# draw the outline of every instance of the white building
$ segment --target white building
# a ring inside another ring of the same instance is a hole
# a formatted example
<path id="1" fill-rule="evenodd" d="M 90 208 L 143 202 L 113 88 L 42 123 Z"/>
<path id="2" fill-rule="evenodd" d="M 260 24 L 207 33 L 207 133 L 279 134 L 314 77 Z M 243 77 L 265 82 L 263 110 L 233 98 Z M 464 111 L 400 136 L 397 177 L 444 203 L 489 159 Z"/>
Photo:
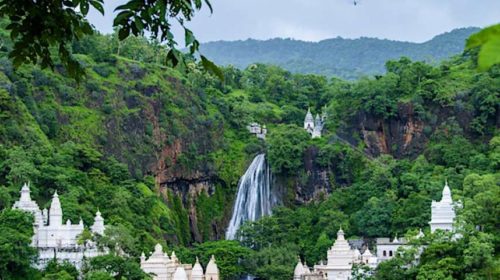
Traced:
<path id="1" fill-rule="evenodd" d="M 308 108 L 304 121 L 304 128 L 306 131 L 310 133 L 312 138 L 319 138 L 321 137 L 325 119 L 326 119 L 326 115 L 323 113 L 321 117 L 317 113 L 315 118 L 313 118 L 312 114 Z"/>
<path id="2" fill-rule="evenodd" d="M 265 125 L 261 125 L 257 123 L 253 122 L 254 123 L 251 123 L 247 126 L 247 130 L 251 133 L 256 135 L 257 138 L 265 140 L 267 132 L 267 129 Z"/>
<path id="3" fill-rule="evenodd" d="M 168 254 L 164 253 L 161 245 L 157 244 L 153 253 L 146 259 L 144 252 L 141 256 L 140 261 L 141 269 L 147 273 L 152 275 L 154 280 L 219 280 L 219 271 L 217 265 L 216 265 L 214 256 L 212 256 L 207 266 L 205 274 L 203 273 L 203 269 L 197 258 L 195 265 L 187 264 L 181 264 L 174 252 L 169 258 Z"/>
<path id="4" fill-rule="evenodd" d="M 449 187 L 447 181 L 446 182 L 442 192 L 442 197 L 440 201 L 432 201 L 431 208 L 431 220 L 429 223 L 432 233 L 439 229 L 447 231 L 452 231 L 455 217 L 454 204 L 451 196 L 451 192 Z"/>
<path id="5" fill-rule="evenodd" d="M 379 262 L 391 259 L 395 256 L 398 249 L 406 244 L 407 244 L 406 240 L 403 238 L 398 239 L 397 236 L 391 241 L 390 242 L 390 238 L 376 238 L 377 253 L 377 257 Z"/>
<path id="6" fill-rule="evenodd" d="M 21 190 L 21 195 L 19 201 L 16 201 L 13 208 L 22 210 L 33 214 L 34 218 L 34 232 L 31 245 L 37 249 L 39 254 L 39 262 L 35 265 L 39 268 L 44 268 L 50 260 L 55 258 L 59 261 L 67 260 L 80 270 L 84 258 L 89 258 L 105 254 L 106 252 L 98 250 L 97 245 L 90 241 L 84 244 L 78 244 L 79 235 L 84 231 L 84 225 L 81 219 L 78 224 L 71 224 L 69 218 L 63 225 L 62 221 L 63 213 L 57 192 L 54 193 L 49 212 L 45 208 L 42 212 L 37 203 L 31 199 L 29 186 L 25 183 Z M 103 235 L 105 230 L 104 221 L 99 211 L 97 211 L 94 224 L 90 227 L 93 234 Z"/>

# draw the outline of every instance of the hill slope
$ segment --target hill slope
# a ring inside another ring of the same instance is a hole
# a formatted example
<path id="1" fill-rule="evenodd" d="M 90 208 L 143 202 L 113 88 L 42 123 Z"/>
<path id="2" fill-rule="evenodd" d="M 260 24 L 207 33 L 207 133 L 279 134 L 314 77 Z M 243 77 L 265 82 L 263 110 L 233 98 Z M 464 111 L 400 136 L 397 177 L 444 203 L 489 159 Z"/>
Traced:
<path id="1" fill-rule="evenodd" d="M 253 63 L 266 63 L 278 65 L 292 72 L 299 73 L 312 73 L 351 79 L 364 75 L 379 74 L 384 72 L 384 65 L 387 60 L 396 59 L 402 56 L 406 56 L 413 60 L 422 60 L 428 62 L 440 61 L 463 51 L 464 42 L 472 33 L 477 32 L 478 28 L 470 27 L 458 29 L 439 35 L 424 43 L 416 43 L 395 41 L 372 38 L 346 39 L 340 37 L 316 42 L 307 42 L 288 39 L 272 39 L 263 41 L 250 39 L 243 41 L 219 41 L 202 44 L 201 49 L 205 55 L 221 65 L 233 65 L 239 68 L 244 68 Z"/>

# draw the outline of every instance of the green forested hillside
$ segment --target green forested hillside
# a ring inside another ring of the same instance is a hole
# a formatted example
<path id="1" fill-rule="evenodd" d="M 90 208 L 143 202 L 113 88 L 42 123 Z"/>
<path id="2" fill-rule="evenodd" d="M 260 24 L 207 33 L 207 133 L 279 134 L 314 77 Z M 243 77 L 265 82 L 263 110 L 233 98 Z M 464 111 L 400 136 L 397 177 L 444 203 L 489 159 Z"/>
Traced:
<path id="1" fill-rule="evenodd" d="M 224 279 L 235 279 L 239 274 L 250 273 L 264 279 L 289 279 L 299 254 L 311 264 L 323 259 L 341 225 L 349 238 L 392 237 L 422 228 L 427 234 L 431 199 L 439 199 L 444 180 L 448 179 L 455 200 L 463 201 L 459 217 L 464 226 L 462 240 L 442 244 L 438 235 L 418 266 L 409 266 L 407 260 L 397 258 L 381 267 L 374 276 L 382 279 L 434 279 L 450 277 L 458 279 L 494 279 L 498 275 L 500 166 L 499 111 L 500 68 L 496 66 L 485 72 L 476 72 L 476 49 L 434 66 L 404 58 L 386 63 L 387 74 L 351 82 L 314 75 L 294 74 L 279 67 L 256 64 L 242 70 L 232 67 L 223 68 L 225 82 L 203 72 L 195 62 L 189 64 L 188 73 L 161 66 L 164 50 L 142 38 L 129 38 L 120 44 L 115 36 L 94 35 L 72 46 L 86 70 L 86 78 L 78 85 L 58 66 L 54 72 L 27 65 L 15 71 L 5 55 L 10 46 L 5 35 L 0 64 L 0 258 L 0 271 L 6 279 L 47 278 L 70 269 L 56 266 L 42 273 L 27 269 L 32 252 L 28 249 L 30 218 L 10 210 L 23 182 L 31 182 L 33 198 L 46 208 L 54 190 L 59 192 L 65 218 L 76 222 L 81 215 L 86 225 L 90 224 L 98 207 L 110 228 L 106 233 L 112 238 L 100 240 L 103 244 L 125 251 L 130 259 L 112 255 L 92 262 L 94 270 L 112 267 L 106 278 L 96 278 L 89 272 L 88 279 L 109 279 L 110 275 L 135 275 L 141 280 L 136 268 L 140 252 L 150 252 L 157 241 L 176 251 L 183 262 L 193 262 L 196 255 L 205 264 L 211 254 L 215 254 Z M 222 240 L 231 212 L 238 180 L 254 156 L 265 151 L 274 176 L 273 187 L 281 199 L 281 206 L 274 210 L 273 216 L 245 226 L 243 242 Z M 318 114 L 324 109 L 328 115 L 322 139 L 312 139 L 301 127 L 307 108 Z M 266 124 L 269 131 L 266 143 L 247 133 L 246 125 L 253 121 Z M 16 250 L 4 244 L 16 244 Z"/>
<path id="2" fill-rule="evenodd" d="M 353 79 L 369 75 L 380 74 L 384 72 L 384 65 L 387 60 L 398 59 L 403 56 L 408 57 L 414 60 L 436 63 L 462 52 L 465 45 L 464 40 L 479 29 L 470 27 L 455 30 L 439 35 L 424 43 L 403 42 L 370 38 L 348 39 L 338 38 L 323 40 L 319 42 L 307 42 L 288 39 L 274 39 L 261 41 L 250 39 L 243 41 L 218 41 L 201 44 L 201 51 L 220 65 L 233 65 L 242 69 L 254 63 L 264 63 L 276 65 L 295 73 L 307 73 L 338 77 L 346 79 Z"/>

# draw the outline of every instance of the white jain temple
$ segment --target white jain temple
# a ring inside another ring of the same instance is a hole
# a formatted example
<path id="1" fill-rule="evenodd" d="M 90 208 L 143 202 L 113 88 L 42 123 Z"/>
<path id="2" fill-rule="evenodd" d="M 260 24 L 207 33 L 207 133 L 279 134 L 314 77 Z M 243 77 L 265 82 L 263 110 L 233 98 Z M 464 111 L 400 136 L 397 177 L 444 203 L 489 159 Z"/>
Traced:
<path id="1" fill-rule="evenodd" d="M 337 238 L 333 245 L 327 252 L 327 264 L 321 263 L 314 266 L 312 271 L 307 265 L 302 263 L 300 258 L 295 268 L 293 280 L 321 280 L 325 279 L 332 280 L 348 280 L 351 276 L 353 264 L 363 264 L 373 269 L 381 262 L 393 258 L 396 254 L 398 248 L 407 244 L 406 239 L 395 237 L 391 242 L 390 238 L 376 238 L 376 255 L 372 254 L 368 248 L 361 254 L 358 248 L 353 248 L 345 238 L 343 230 L 341 228 L 337 234 Z M 438 230 L 453 231 L 453 225 L 455 217 L 454 204 L 451 197 L 451 191 L 446 181 L 442 194 L 442 199 L 439 201 L 432 201 L 430 228 L 432 233 Z M 424 237 L 421 229 L 415 238 Z"/>
<path id="2" fill-rule="evenodd" d="M 39 251 L 39 262 L 35 264 L 37 268 L 44 268 L 50 260 L 68 261 L 80 270 L 85 259 L 106 254 L 108 250 L 103 251 L 99 250 L 94 242 L 90 241 L 83 244 L 78 244 L 79 237 L 85 228 L 81 218 L 78 224 L 72 224 L 70 220 L 62 222 L 63 213 L 57 192 L 55 192 L 49 209 L 40 210 L 38 204 L 31 199 L 29 186 L 24 183 L 19 201 L 16 201 L 13 207 L 34 214 L 34 234 L 31 245 Z M 327 261 L 316 265 L 311 269 L 299 259 L 294 271 L 293 280 L 349 280 L 352 273 L 353 264 L 363 264 L 373 269 L 381 262 L 393 258 L 397 253 L 398 247 L 407 246 L 405 238 L 376 238 L 376 254 L 372 253 L 367 246 L 355 246 L 345 239 L 342 228 L 337 233 L 337 239 L 327 253 Z M 194 266 L 180 263 L 174 252 L 170 256 L 164 252 L 161 245 L 157 244 L 149 258 L 142 254 L 140 260 L 141 269 L 152 275 L 154 280 L 220 280 L 219 271 L 214 257 L 211 258 L 204 271 L 197 258 Z M 447 181 L 442 192 L 442 197 L 440 201 L 432 201 L 430 227 L 432 233 L 437 230 L 454 231 L 455 209 Z M 93 224 L 90 228 L 93 235 L 104 235 L 105 225 L 101 213 L 97 211 Z M 423 234 L 421 230 L 415 238 L 422 238 Z M 363 254 L 359 251 L 364 247 Z"/>
<path id="3" fill-rule="evenodd" d="M 57 192 L 54 193 L 49 210 L 45 209 L 41 210 L 36 202 L 31 199 L 29 186 L 25 183 L 21 189 L 20 199 L 14 203 L 13 208 L 25 211 L 34 215 L 34 232 L 31 245 L 37 249 L 39 254 L 39 262 L 33 265 L 41 270 L 46 267 L 49 261 L 55 259 L 60 262 L 64 261 L 68 261 L 78 269 L 81 269 L 85 259 L 107 254 L 109 250 L 99 250 L 96 244 L 92 241 L 88 241 L 84 244 L 78 244 L 78 240 L 84 229 L 84 225 L 81 219 L 78 224 L 72 224 L 68 219 L 65 224 L 62 221 L 63 214 L 60 201 Z M 140 259 L 141 269 L 147 273 L 151 274 L 154 280 L 220 280 L 219 271 L 213 255 L 207 265 L 205 273 L 197 258 L 194 266 L 180 263 L 174 251 L 170 257 L 162 251 L 162 246 L 157 244 L 154 251 L 147 260 L 143 252 Z M 94 223 L 90 228 L 92 235 L 104 235 L 105 227 L 100 211 L 97 211 L 94 221 Z"/>
<path id="4" fill-rule="evenodd" d="M 142 252 L 140 265 L 142 270 L 149 274 L 151 274 L 154 280 L 219 280 L 219 271 L 214 256 L 212 256 L 204 272 L 202 267 L 197 258 L 194 267 L 190 264 L 184 264 L 180 263 L 174 251 L 170 257 L 165 253 L 164 253 L 160 244 L 157 244 L 153 253 L 152 253 L 147 260 L 144 254 Z"/>
<path id="5" fill-rule="evenodd" d="M 13 208 L 25 211 L 33 214 L 34 218 L 34 232 L 31 245 L 37 249 L 39 254 L 39 261 L 35 266 L 40 269 L 45 267 L 50 260 L 55 259 L 59 261 L 68 261 L 80 270 L 83 263 L 84 258 L 90 258 L 108 253 L 97 249 L 96 243 L 90 241 L 85 244 L 78 244 L 79 235 L 84 231 L 84 225 L 81 219 L 78 224 L 72 224 L 69 218 L 64 224 L 62 221 L 63 215 L 61 206 L 57 191 L 54 194 L 49 210 L 45 209 L 41 210 L 36 202 L 31 199 L 29 186 L 25 183 L 20 191 L 21 195 L 19 201 L 16 201 Z M 94 223 L 90 228 L 93 235 L 104 235 L 105 225 L 101 214 L 98 210 L 94 219 Z"/>
<path id="6" fill-rule="evenodd" d="M 320 138 L 322 134 L 322 132 L 326 118 L 326 114 L 323 112 L 321 118 L 318 113 L 314 119 L 310 109 L 308 109 L 304 121 L 304 129 L 309 133 L 310 133 L 312 138 Z"/>

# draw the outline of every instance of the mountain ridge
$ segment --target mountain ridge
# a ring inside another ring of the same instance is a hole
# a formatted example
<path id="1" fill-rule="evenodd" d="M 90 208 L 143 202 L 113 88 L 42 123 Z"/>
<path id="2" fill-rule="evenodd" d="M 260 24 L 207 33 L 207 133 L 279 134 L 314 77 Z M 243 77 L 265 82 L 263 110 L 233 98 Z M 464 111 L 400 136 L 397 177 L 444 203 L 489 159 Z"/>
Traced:
<path id="1" fill-rule="evenodd" d="M 256 63 L 272 64 L 280 66 L 294 73 L 311 74 L 318 74 L 328 76 L 334 76 L 347 79 L 355 79 L 368 75 L 382 74 L 385 70 L 384 66 L 386 61 L 406 56 L 413 60 L 419 60 L 433 63 L 441 61 L 462 52 L 464 48 L 464 40 L 480 29 L 475 27 L 466 27 L 439 34 L 427 41 L 419 43 L 364 37 L 352 39 L 339 37 L 313 42 L 304 41 L 287 38 L 276 38 L 265 40 L 250 39 L 233 41 L 215 41 L 202 44 L 200 48 L 203 54 L 211 59 L 216 63 L 222 65 L 232 65 L 238 68 L 245 68 L 250 65 Z"/>

